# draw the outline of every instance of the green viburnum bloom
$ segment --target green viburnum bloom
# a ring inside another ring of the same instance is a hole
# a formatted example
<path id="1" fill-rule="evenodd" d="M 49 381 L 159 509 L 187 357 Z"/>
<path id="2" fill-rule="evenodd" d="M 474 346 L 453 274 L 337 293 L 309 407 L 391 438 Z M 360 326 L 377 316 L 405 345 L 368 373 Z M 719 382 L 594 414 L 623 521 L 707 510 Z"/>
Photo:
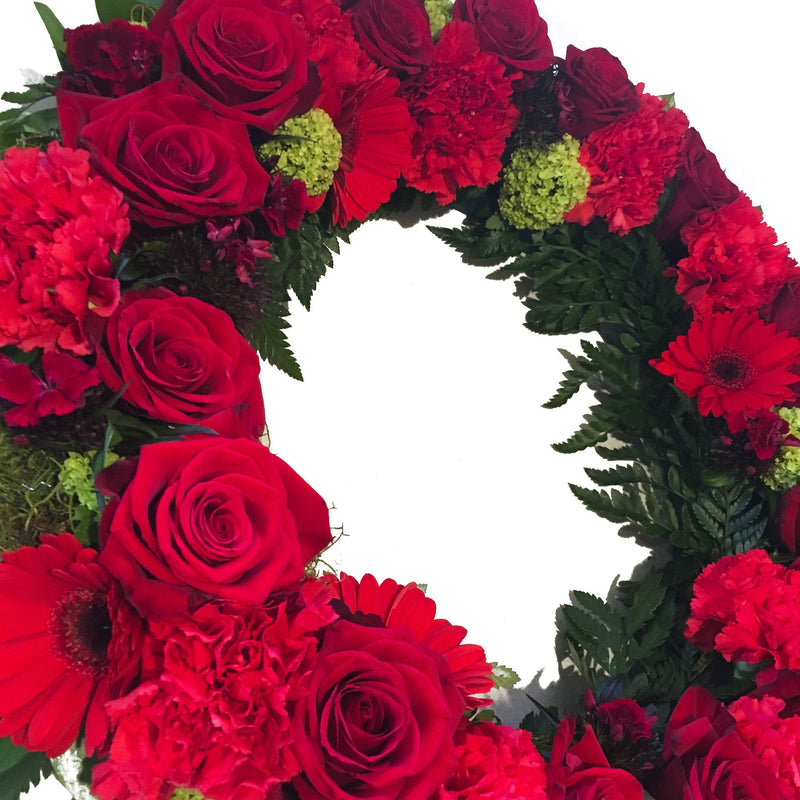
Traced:
<path id="1" fill-rule="evenodd" d="M 777 452 L 772 467 L 763 477 L 764 483 L 775 491 L 784 492 L 796 485 L 800 484 L 800 446 L 780 446 Z M 789 433 L 800 439 L 800 408 L 779 408 L 776 413 L 789 423 Z"/>
<path id="2" fill-rule="evenodd" d="M 95 492 L 90 457 L 76 452 L 70 452 L 62 464 L 59 474 L 59 482 L 66 493 L 77 495 L 78 503 L 93 510 L 97 510 L 97 500 Z"/>
<path id="3" fill-rule="evenodd" d="M 78 504 L 96 511 L 98 508 L 92 471 L 92 461 L 97 452 L 91 451 L 86 455 L 70 451 L 67 458 L 63 462 L 58 475 L 59 484 L 65 493 L 77 496 Z M 119 460 L 119 456 L 109 451 L 106 455 L 105 465 L 107 466 Z"/>
<path id="4" fill-rule="evenodd" d="M 434 39 L 438 36 L 445 24 L 452 19 L 452 0 L 424 0 L 424 4 L 430 20 L 431 30 Z"/>
<path id="5" fill-rule="evenodd" d="M 503 216 L 514 228 L 542 230 L 561 222 L 564 214 L 579 202 L 585 199 L 590 177 L 584 167 L 577 162 L 581 143 L 567 134 L 560 140 L 544 148 L 525 146 L 514 152 L 504 172 L 498 208 Z"/>
<path id="6" fill-rule="evenodd" d="M 313 197 L 329 190 L 342 156 L 342 139 L 329 115 L 321 109 L 315 108 L 302 115 L 290 118 L 277 128 L 273 138 L 259 148 L 259 158 L 264 161 L 276 156 L 278 160 L 274 169 L 288 178 L 299 179 L 305 183 L 308 196 Z"/>
<path id="7" fill-rule="evenodd" d="M 198 790 L 182 788 L 178 788 L 174 793 L 171 800 L 207 800 Z"/>

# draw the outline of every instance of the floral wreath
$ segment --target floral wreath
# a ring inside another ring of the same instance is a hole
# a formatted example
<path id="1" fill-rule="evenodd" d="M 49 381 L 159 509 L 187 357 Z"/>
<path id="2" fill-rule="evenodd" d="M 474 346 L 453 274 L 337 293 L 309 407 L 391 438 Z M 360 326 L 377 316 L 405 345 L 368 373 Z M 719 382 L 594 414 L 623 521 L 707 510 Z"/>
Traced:
<path id="1" fill-rule="evenodd" d="M 601 47 L 555 54 L 533 0 L 97 0 L 99 22 L 65 30 L 47 6 L 36 4 L 61 62 L 61 72 L 2 98 L 16 106 L 0 114 L 0 545 L 0 787 L 14 798 L 52 772 L 103 800 L 509 800 L 800 798 L 799 573 L 792 563 L 800 545 L 800 331 L 796 263 L 746 194 L 730 181 L 680 109 L 631 82 L 621 62 Z M 490 279 L 513 279 L 532 332 L 589 334 L 548 405 L 560 406 L 586 385 L 597 403 L 561 452 L 595 449 L 610 466 L 588 471 L 597 488 L 572 488 L 581 502 L 660 555 L 660 566 L 619 585 L 608 601 L 577 590 L 560 619 L 570 658 L 563 671 L 582 687 L 568 714 L 531 698 L 531 711 L 517 730 L 498 721 L 485 694 L 518 679 L 437 612 L 422 586 L 326 572 L 324 552 L 334 538 L 323 496 L 266 446 L 259 356 L 296 378 L 302 377 L 286 336 L 290 293 L 307 307 L 341 240 L 370 217 L 432 216 L 445 206 L 465 214 L 459 230 L 430 226 L 466 262 L 493 268 Z"/>

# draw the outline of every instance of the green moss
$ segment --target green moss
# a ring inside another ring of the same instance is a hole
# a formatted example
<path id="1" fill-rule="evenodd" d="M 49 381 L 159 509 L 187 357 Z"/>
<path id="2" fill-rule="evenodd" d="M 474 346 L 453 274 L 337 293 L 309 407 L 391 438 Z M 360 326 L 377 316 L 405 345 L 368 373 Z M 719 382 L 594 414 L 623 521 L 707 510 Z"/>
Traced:
<path id="1" fill-rule="evenodd" d="M 60 465 L 58 461 L 45 451 L 32 446 L 17 447 L 4 428 L 0 433 L 0 546 L 2 550 L 16 549 L 24 545 L 36 544 L 40 533 L 57 533 L 71 529 L 68 504 L 59 486 L 58 476 Z"/>
<path id="2" fill-rule="evenodd" d="M 503 217 L 515 228 L 542 230 L 561 222 L 565 213 L 585 198 L 590 179 L 588 172 L 577 162 L 581 143 L 566 134 L 562 139 L 544 147 L 524 146 L 515 151 L 504 173 L 499 202 L 499 209 Z"/>
<path id="3" fill-rule="evenodd" d="M 259 156 L 264 161 L 277 157 L 277 163 L 272 169 L 281 173 L 286 177 L 301 180 L 305 183 L 308 195 L 312 197 L 323 193 L 331 186 L 334 172 L 338 169 L 342 154 L 342 140 L 329 115 L 321 109 L 315 108 L 304 114 L 287 120 L 275 132 L 275 137 L 260 147 Z"/>

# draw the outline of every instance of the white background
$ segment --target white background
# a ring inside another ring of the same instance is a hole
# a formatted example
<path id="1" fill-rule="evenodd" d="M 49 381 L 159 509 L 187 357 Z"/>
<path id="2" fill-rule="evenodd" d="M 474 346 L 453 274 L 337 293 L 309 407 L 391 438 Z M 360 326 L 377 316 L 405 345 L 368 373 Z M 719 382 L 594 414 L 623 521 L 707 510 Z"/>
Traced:
<path id="1" fill-rule="evenodd" d="M 461 265 L 457 257 L 420 226 L 411 230 L 377 222 L 358 232 L 314 297 L 311 315 L 296 307 L 290 337 L 307 379 L 299 385 L 269 367 L 263 374 L 272 445 L 335 506 L 334 517 L 348 535 L 330 554 L 330 563 L 351 573 L 425 582 L 443 617 L 469 628 L 469 641 L 483 644 L 490 659 L 515 667 L 527 685 L 538 676 L 543 687 L 557 676 L 552 644 L 554 611 L 575 587 L 605 595 L 616 575 L 626 578 L 643 553 L 614 534 L 614 527 L 586 513 L 565 487 L 568 481 L 587 484 L 581 469 L 591 458 L 558 455 L 548 447 L 572 433 L 590 400 L 582 395 L 560 413 L 539 408 L 555 390 L 564 364 L 555 346 L 575 346 L 531 334 L 522 327 L 524 310 L 508 285 L 485 281 L 480 269 Z M 658 95 L 671 92 L 735 182 L 761 206 L 780 238 L 800 253 L 797 139 L 796 43 L 800 6 L 789 0 L 768 0 L 757 5 L 731 0 L 674 0 L 669 3 L 644 3 L 640 0 L 540 0 L 538 9 L 548 21 L 558 55 L 571 43 L 583 48 L 602 44 L 623 60 L 632 79 Z M 58 69 L 31 2 L 18 2 L 6 9 L 0 32 L 0 88 L 20 89 L 19 67 L 28 67 L 43 73 Z M 50 5 L 67 27 L 95 20 L 89 0 L 52 0 Z M 505 721 L 515 722 L 529 708 L 520 691 L 499 701 Z M 49 783 L 28 796 L 35 800 L 60 800 L 64 791 Z"/>

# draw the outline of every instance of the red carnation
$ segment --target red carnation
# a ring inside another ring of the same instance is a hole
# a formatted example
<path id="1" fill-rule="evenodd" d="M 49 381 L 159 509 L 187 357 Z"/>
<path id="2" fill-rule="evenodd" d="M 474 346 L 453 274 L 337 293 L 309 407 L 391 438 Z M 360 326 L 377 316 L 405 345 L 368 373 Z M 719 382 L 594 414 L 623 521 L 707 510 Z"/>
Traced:
<path id="1" fill-rule="evenodd" d="M 306 695 L 310 672 L 317 662 L 318 630 L 335 619 L 326 594 L 312 586 L 290 599 L 259 606 L 213 601 L 202 606 L 191 615 L 164 622 L 151 622 L 154 656 L 143 683 L 134 693 L 111 704 L 109 709 L 117 725 L 108 760 L 93 771 L 93 790 L 101 800 L 146 800 L 171 797 L 175 787 L 191 786 L 210 797 L 263 800 L 277 784 L 293 778 L 300 770 L 291 748 L 293 738 L 291 720 L 297 701 Z"/>
<path id="2" fill-rule="evenodd" d="M 17 406 L 3 414 L 8 425 L 19 426 L 35 425 L 44 417 L 50 415 L 65 415 L 84 405 L 86 389 L 101 383 L 99 371 L 67 353 L 47 352 L 42 355 L 42 378 L 25 365 L 15 363 L 7 356 L 0 354 L 0 397 L 13 403 Z"/>
<path id="3" fill-rule="evenodd" d="M 409 185 L 423 192 L 435 192 L 437 200 L 442 206 L 452 202 L 459 187 L 473 186 L 484 187 L 497 181 L 502 164 L 500 158 L 518 117 L 518 112 L 511 100 L 511 79 L 496 56 L 481 51 L 476 40 L 473 25 L 455 19 L 446 25 L 441 33 L 431 66 L 403 88 L 410 110 L 418 126 L 412 138 L 412 163 L 404 175 Z"/>
<path id="4" fill-rule="evenodd" d="M 143 626 L 106 570 L 97 560 L 97 551 L 83 547 L 71 534 L 43 535 L 41 545 L 4 553 L 0 568 L 0 613 L 4 622 L 0 629 L 0 736 L 11 736 L 13 742 L 33 751 L 43 750 L 48 757 L 59 755 L 75 742 L 84 727 L 87 753 L 104 747 L 108 732 L 108 721 L 104 707 L 106 702 L 124 694 L 138 675 Z"/>
<path id="5" fill-rule="evenodd" d="M 441 787 L 431 800 L 547 800 L 545 762 L 534 746 L 528 732 L 488 722 L 473 724 L 463 719 L 455 735 L 456 752 L 459 762 L 456 773 Z"/>
<path id="6" fill-rule="evenodd" d="M 740 309 L 755 310 L 773 300 L 789 273 L 796 264 L 789 254 L 788 246 L 777 244 L 777 236 L 774 230 L 764 222 L 762 212 L 741 192 L 732 203 L 715 210 L 699 214 L 695 221 L 686 224 L 681 230 L 681 237 L 690 254 L 678 262 L 676 270 L 669 270 L 669 274 L 677 274 L 676 290 L 694 310 L 696 315 L 715 311 Z"/>
<path id="7" fill-rule="evenodd" d="M 658 200 L 677 168 L 688 121 L 684 113 L 675 107 L 667 108 L 666 101 L 642 92 L 638 110 L 624 115 L 614 122 L 592 132 L 582 144 L 579 161 L 590 172 L 591 182 L 585 200 L 564 216 L 567 221 L 588 224 L 596 215 L 606 219 L 610 230 L 622 234 L 628 233 L 632 228 L 650 223 L 656 216 Z"/>
<path id="8" fill-rule="evenodd" d="M 800 800 L 800 771 L 797 764 L 800 751 L 800 716 L 783 717 L 786 703 L 781 699 L 767 695 L 758 699 L 751 697 L 743 697 L 735 701 L 727 709 L 736 721 L 736 730 L 759 760 L 778 780 L 787 800 Z"/>
<path id="9" fill-rule="evenodd" d="M 739 554 L 725 557 L 705 567 L 694 583 L 690 617 L 687 623 L 685 635 L 693 644 L 703 650 L 710 650 L 714 645 L 714 640 L 723 628 L 734 620 L 739 601 L 760 586 L 782 580 L 786 569 L 774 563 L 765 551 L 755 549 Z"/>
<path id="10" fill-rule="evenodd" d="M 720 416 L 743 414 L 747 417 L 754 417 L 758 411 L 795 398 L 791 388 L 798 376 L 790 370 L 800 352 L 800 341 L 763 322 L 755 313 L 739 312 L 712 313 L 692 322 L 687 335 L 679 336 L 658 359 L 651 360 L 651 365 L 664 375 L 673 377 L 677 387 L 689 396 L 697 397 L 700 414 Z"/>
<path id="11" fill-rule="evenodd" d="M 119 301 L 119 282 L 113 278 L 110 251 L 118 252 L 129 231 L 127 209 L 120 192 L 104 179 L 90 174 L 89 153 L 64 147 L 53 141 L 45 154 L 35 148 L 9 148 L 0 164 L 0 346 L 13 345 L 27 351 L 37 348 L 66 350 L 82 356 L 92 352 L 103 319 L 111 314 Z"/>
<path id="12" fill-rule="evenodd" d="M 463 627 L 453 625 L 444 619 L 436 618 L 436 605 L 415 583 L 402 585 L 391 579 L 378 583 L 370 573 L 359 581 L 343 573 L 339 579 L 327 575 L 324 580 L 334 599 L 343 603 L 348 616 L 354 615 L 359 618 L 365 615 L 376 618 L 385 627 L 406 627 L 421 644 L 440 653 L 447 659 L 454 678 L 468 706 L 472 708 L 490 704 L 491 700 L 472 696 L 488 692 L 493 688 L 491 664 L 487 664 L 483 648 L 477 645 L 461 644 L 467 632 Z"/>

